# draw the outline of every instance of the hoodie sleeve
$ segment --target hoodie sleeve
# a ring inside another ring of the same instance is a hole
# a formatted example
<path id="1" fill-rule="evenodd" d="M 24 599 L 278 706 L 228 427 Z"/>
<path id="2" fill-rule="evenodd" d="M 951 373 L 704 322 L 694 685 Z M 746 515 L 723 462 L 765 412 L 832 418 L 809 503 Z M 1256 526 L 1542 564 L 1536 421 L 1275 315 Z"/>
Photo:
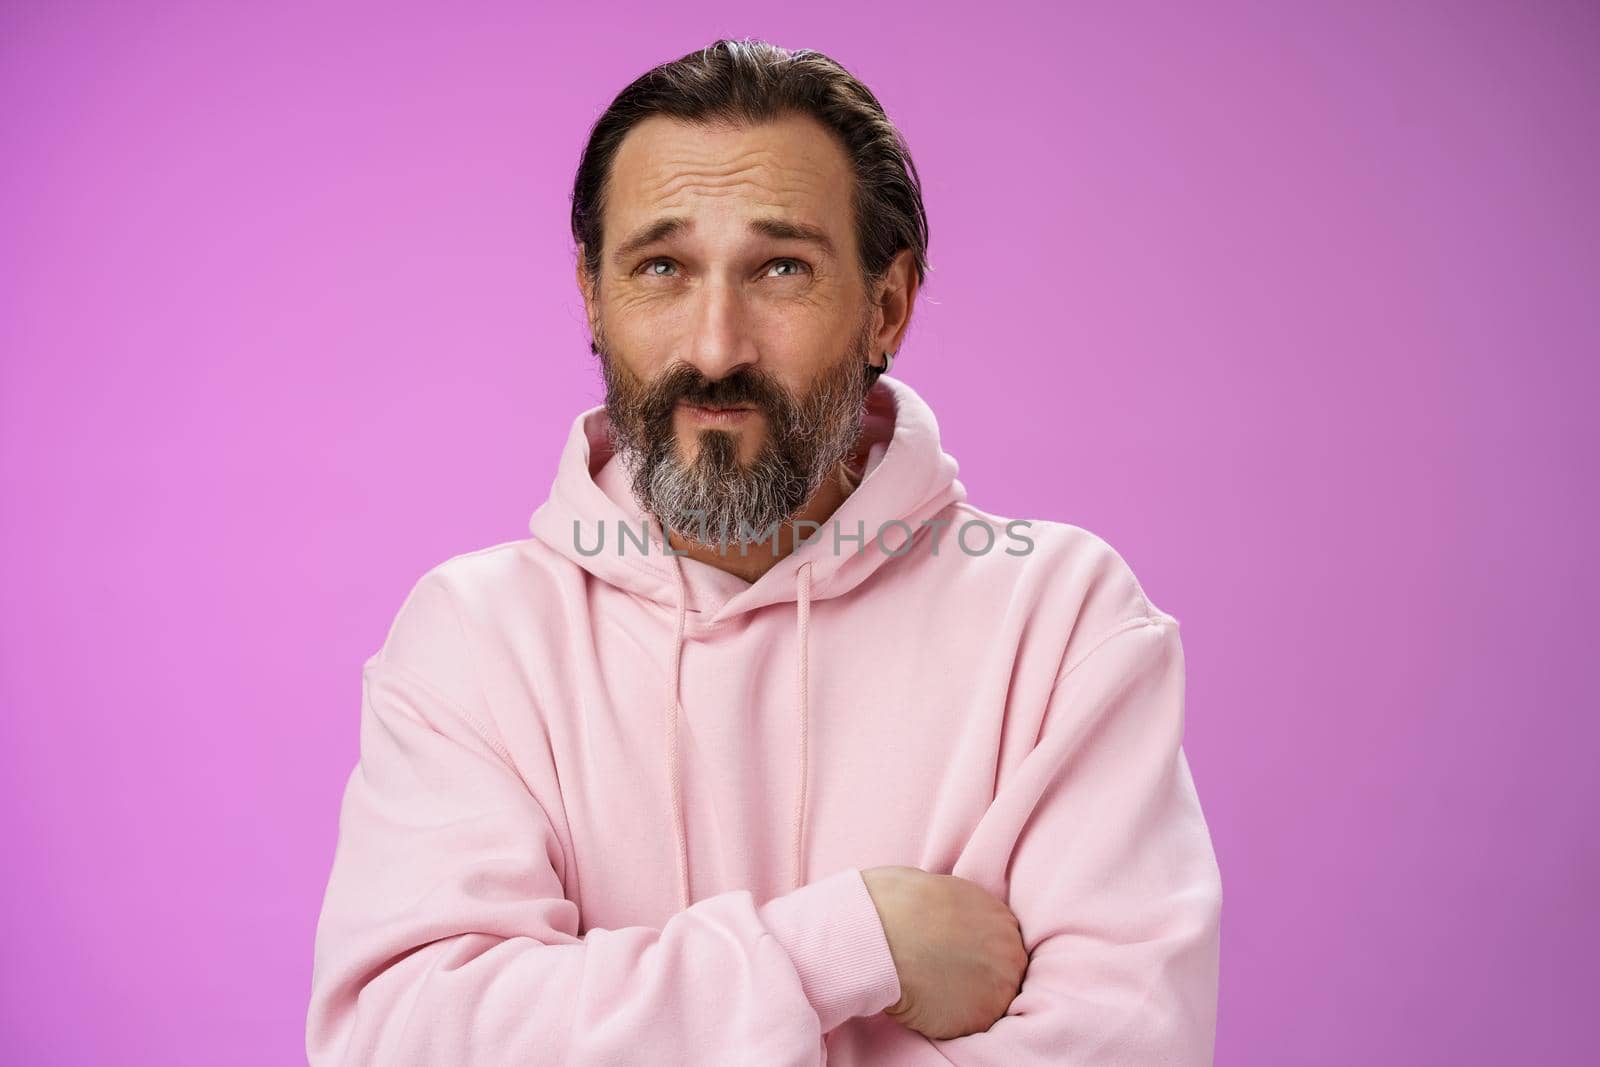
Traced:
<path id="1" fill-rule="evenodd" d="M 611 1064 L 635 1062 L 821 1064 L 824 1033 L 854 1015 L 875 1013 L 897 1001 L 901 991 L 878 915 L 857 868 L 847 868 L 760 905 L 743 889 L 702 899 L 657 927 L 593 928 L 578 935 L 579 911 L 564 893 L 565 864 L 557 826 L 464 688 L 455 656 L 469 656 L 443 587 L 425 578 L 407 602 L 386 646 L 364 666 L 359 759 L 345 786 L 332 868 L 317 929 L 306 1040 L 312 1067 L 337 1064 Z"/>
<path id="2" fill-rule="evenodd" d="M 1184 718 L 1184 661 L 1176 619 L 1159 614 L 1121 624 L 1057 677 L 1036 746 L 1002 785 L 955 871 L 1005 898 L 1018 918 L 1030 959 L 1020 993 L 1004 1016 L 985 1032 L 934 1043 L 956 1067 L 1070 1064 L 1080 1067 L 1212 1064 L 1218 986 L 1221 884 L 1215 856 L 1181 741 Z"/>

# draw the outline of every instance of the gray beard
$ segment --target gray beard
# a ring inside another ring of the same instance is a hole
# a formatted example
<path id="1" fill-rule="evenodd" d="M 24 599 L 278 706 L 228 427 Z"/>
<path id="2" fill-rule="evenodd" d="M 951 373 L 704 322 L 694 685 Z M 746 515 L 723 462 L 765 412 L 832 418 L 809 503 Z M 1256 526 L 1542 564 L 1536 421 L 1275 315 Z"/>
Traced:
<path id="1" fill-rule="evenodd" d="M 628 473 L 635 498 L 666 527 L 689 540 L 723 552 L 771 541 L 777 529 L 805 506 L 830 474 L 853 453 L 862 429 L 868 380 L 865 336 L 845 358 L 830 369 L 797 404 L 790 397 L 777 411 L 765 410 L 767 432 L 761 448 L 748 467 L 739 464 L 737 435 L 716 429 L 699 430 L 697 451 L 693 463 L 683 463 L 670 422 L 644 440 L 638 427 L 628 424 L 625 401 L 615 386 L 609 355 L 600 354 L 606 373 L 610 440 Z"/>

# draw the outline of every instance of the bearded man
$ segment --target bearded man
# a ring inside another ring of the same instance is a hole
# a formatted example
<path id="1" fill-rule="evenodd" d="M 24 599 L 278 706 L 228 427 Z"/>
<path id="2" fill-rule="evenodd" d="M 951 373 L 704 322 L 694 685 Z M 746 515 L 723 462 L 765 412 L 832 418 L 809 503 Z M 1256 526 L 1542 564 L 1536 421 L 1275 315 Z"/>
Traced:
<path id="1" fill-rule="evenodd" d="M 1215 1026 L 1221 897 L 1219 872 L 1183 746 L 1184 664 L 1177 619 L 1155 607 L 1123 559 L 1099 537 L 1062 521 L 1007 519 L 971 505 L 927 403 L 890 370 L 926 275 L 927 223 L 910 151 L 871 91 L 819 52 L 726 39 L 649 71 L 625 89 L 595 125 L 577 171 L 571 208 L 577 275 L 607 397 L 574 417 L 549 496 L 533 513 L 528 537 L 452 557 L 418 579 L 364 670 L 360 760 L 344 788 L 339 839 L 317 933 L 306 1046 L 312 1064 L 1210 1064 Z"/>

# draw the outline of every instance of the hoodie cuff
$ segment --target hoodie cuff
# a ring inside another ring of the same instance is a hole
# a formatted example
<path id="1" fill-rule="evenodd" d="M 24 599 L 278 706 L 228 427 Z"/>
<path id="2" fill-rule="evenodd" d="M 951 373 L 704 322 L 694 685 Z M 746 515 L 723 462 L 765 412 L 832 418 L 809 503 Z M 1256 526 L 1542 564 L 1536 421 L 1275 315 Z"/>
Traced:
<path id="1" fill-rule="evenodd" d="M 858 867 L 850 867 L 769 901 L 759 909 L 761 920 L 790 956 L 806 995 L 820 1018 L 823 1034 L 852 1017 L 875 1014 L 895 1004 L 902 997 L 899 980 L 880 917 Z"/>

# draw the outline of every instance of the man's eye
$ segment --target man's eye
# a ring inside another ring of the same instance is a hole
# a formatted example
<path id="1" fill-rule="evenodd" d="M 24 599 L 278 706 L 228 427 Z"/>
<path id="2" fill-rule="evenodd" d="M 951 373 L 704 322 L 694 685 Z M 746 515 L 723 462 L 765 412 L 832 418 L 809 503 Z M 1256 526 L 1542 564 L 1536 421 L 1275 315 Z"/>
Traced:
<path id="1" fill-rule="evenodd" d="M 779 276 L 784 277 L 792 277 L 799 276 L 800 272 L 809 270 L 808 266 L 799 260 L 787 258 L 772 261 L 771 267 L 789 266 L 798 269 Z"/>
<path id="2" fill-rule="evenodd" d="M 676 264 L 668 258 L 658 257 L 645 261 L 640 268 L 640 273 L 650 277 L 671 277 Z M 810 270 L 809 266 L 803 262 L 793 258 L 780 258 L 769 263 L 769 270 L 776 268 L 784 271 L 779 277 L 796 277 Z M 657 270 L 658 267 L 668 267 L 670 271 Z"/>

